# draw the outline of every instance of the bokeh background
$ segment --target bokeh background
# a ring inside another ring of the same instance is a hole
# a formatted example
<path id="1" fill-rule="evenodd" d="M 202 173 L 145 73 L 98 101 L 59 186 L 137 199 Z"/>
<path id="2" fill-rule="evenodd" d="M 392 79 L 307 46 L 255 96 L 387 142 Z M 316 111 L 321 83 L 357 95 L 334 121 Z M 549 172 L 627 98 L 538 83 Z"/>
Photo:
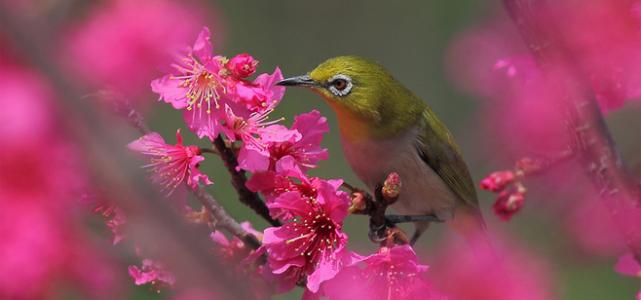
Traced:
<path id="1" fill-rule="evenodd" d="M 104 81 L 121 78 L 109 84 L 134 100 L 144 113 L 153 128 L 171 141 L 177 127 L 188 133 L 180 114 L 168 105 L 156 103 L 157 96 L 148 91 L 148 80 L 162 75 L 169 62 L 162 54 L 140 55 L 135 59 L 110 62 L 107 56 L 132 51 L 162 53 L 158 51 L 193 39 L 202 25 L 209 25 L 214 36 L 216 52 L 225 55 L 248 52 L 260 61 L 259 72 L 270 72 L 278 65 L 286 77 L 305 73 L 327 58 L 339 55 L 354 54 L 380 61 L 400 81 L 426 101 L 448 126 L 460 145 L 476 183 L 491 171 L 511 168 L 514 160 L 530 153 L 517 153 L 507 139 L 498 137 L 496 126 L 510 127 L 517 124 L 501 124 L 487 118 L 494 103 L 464 88 L 453 67 L 462 51 L 473 58 L 478 49 L 472 48 L 453 51 L 453 46 L 467 33 L 493 20 L 506 20 L 500 2 L 492 0 L 422 1 L 292 1 L 223 1 L 207 2 L 133 1 L 128 4 L 112 1 L 39 0 L 23 1 L 2 0 L 5 7 L 14 10 L 22 23 L 47 30 L 48 52 L 54 53 L 70 68 L 69 77 L 85 79 L 93 71 L 82 68 L 87 64 L 98 70 L 106 69 Z M 491 229 L 528 252 L 546 273 L 556 299 L 632 299 L 638 288 L 638 280 L 616 274 L 612 267 L 624 247 L 599 203 L 589 199 L 591 191 L 583 189 L 578 197 L 575 174 L 527 181 L 529 190 L 524 210 L 509 222 L 500 221 L 490 210 L 495 195 L 479 190 L 481 206 Z M 316 95 L 303 90 L 289 89 L 274 115 L 285 117 L 288 125 L 294 115 L 316 109 L 329 119 L 330 130 L 322 144 L 330 150 L 330 158 L 311 174 L 327 178 L 342 178 L 356 185 L 361 184 L 348 167 L 342 154 L 335 115 Z M 636 175 L 641 163 L 641 109 L 637 101 L 607 114 L 607 120 L 621 153 Z M 201 168 L 217 183 L 207 188 L 237 220 L 250 220 L 257 229 L 268 225 L 238 202 L 223 165 L 214 159 L 208 159 Z M 435 224 L 415 248 L 425 264 L 437 264 L 439 244 L 445 242 L 453 232 Z M 367 221 L 363 216 L 349 217 L 346 226 L 352 249 L 363 252 L 376 249 L 367 239 Z M 4 29 L 0 28 L 3 45 L 5 63 L 29 66 L 21 51 L 13 46 Z M 123 297 L 127 299 L 165 299 L 166 295 L 144 286 L 135 287 L 127 282 Z M 121 263 L 122 276 L 126 278 L 126 255 L 115 246 L 108 254 Z M 84 298 L 69 288 L 51 297 L 58 299 Z M 100 80 L 79 80 L 89 92 L 101 86 Z M 303 292 L 299 290 L 279 297 L 296 300 Z M 188 142 L 204 144 L 186 133 Z M 130 31 L 130 36 L 117 38 L 122 31 Z M 92 231 L 101 232 L 101 227 L 93 223 Z M 430 275 L 438 278 L 438 269 L 434 269 Z M 101 40 L 96 47 L 92 39 L 97 37 Z M 90 27 L 94 32 L 81 33 Z"/>

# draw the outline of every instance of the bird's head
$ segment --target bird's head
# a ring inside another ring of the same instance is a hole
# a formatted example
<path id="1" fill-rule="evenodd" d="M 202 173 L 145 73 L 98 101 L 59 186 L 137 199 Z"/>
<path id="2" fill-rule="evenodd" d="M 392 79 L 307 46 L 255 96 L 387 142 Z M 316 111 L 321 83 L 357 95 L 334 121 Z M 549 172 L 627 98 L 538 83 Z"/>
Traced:
<path id="1" fill-rule="evenodd" d="M 369 127 L 377 125 L 392 125 L 407 118 L 413 118 L 413 113 L 421 109 L 424 104 L 390 75 L 388 71 L 380 64 L 357 56 L 340 56 L 326 60 L 306 75 L 296 76 L 282 80 L 278 84 L 284 86 L 295 86 L 308 88 L 321 95 L 336 112 L 342 127 L 349 126 L 358 126 L 358 121 L 363 122 Z"/>

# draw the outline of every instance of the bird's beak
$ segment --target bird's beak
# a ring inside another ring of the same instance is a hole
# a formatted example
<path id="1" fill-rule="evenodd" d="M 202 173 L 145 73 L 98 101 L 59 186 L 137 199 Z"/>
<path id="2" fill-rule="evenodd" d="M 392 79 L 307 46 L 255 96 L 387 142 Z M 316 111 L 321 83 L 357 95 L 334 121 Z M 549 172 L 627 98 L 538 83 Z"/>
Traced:
<path id="1" fill-rule="evenodd" d="M 300 75 L 302 76 L 297 76 L 285 79 L 278 82 L 277 85 L 284 86 L 291 86 L 312 87 L 316 87 L 320 86 L 320 84 L 312 79 L 310 76 L 306 75 Z"/>

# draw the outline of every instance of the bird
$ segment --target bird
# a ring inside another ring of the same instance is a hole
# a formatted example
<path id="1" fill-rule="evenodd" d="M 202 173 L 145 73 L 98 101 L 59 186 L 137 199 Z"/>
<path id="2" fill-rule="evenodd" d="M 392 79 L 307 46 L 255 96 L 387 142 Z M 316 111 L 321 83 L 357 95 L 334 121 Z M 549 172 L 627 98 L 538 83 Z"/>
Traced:
<path id="1" fill-rule="evenodd" d="M 469 240 L 485 230 L 485 224 L 480 210 L 474 184 L 468 168 L 452 135 L 446 126 L 426 103 L 398 81 L 380 63 L 357 56 L 338 56 L 327 60 L 306 74 L 285 79 L 276 83 L 281 86 L 306 88 L 320 95 L 336 114 L 344 156 L 354 172 L 370 191 L 374 191 L 390 173 L 395 172 L 400 175 L 402 186 L 398 200 L 391 207 L 407 220 L 414 221 L 415 231 L 411 239 L 412 246 L 434 221 L 445 222 Z"/>

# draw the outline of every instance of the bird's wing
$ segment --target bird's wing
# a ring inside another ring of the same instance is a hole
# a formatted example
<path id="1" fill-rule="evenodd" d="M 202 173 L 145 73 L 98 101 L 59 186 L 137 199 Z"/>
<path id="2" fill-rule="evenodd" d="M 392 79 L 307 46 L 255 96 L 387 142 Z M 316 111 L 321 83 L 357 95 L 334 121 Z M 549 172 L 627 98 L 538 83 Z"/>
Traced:
<path id="1" fill-rule="evenodd" d="M 478 207 L 478 202 L 473 181 L 466 164 L 462 158 L 460 151 L 449 131 L 430 109 L 426 108 L 421 117 L 416 145 L 419 154 L 423 161 L 431 167 L 460 199 L 467 205 L 476 208 Z"/>

